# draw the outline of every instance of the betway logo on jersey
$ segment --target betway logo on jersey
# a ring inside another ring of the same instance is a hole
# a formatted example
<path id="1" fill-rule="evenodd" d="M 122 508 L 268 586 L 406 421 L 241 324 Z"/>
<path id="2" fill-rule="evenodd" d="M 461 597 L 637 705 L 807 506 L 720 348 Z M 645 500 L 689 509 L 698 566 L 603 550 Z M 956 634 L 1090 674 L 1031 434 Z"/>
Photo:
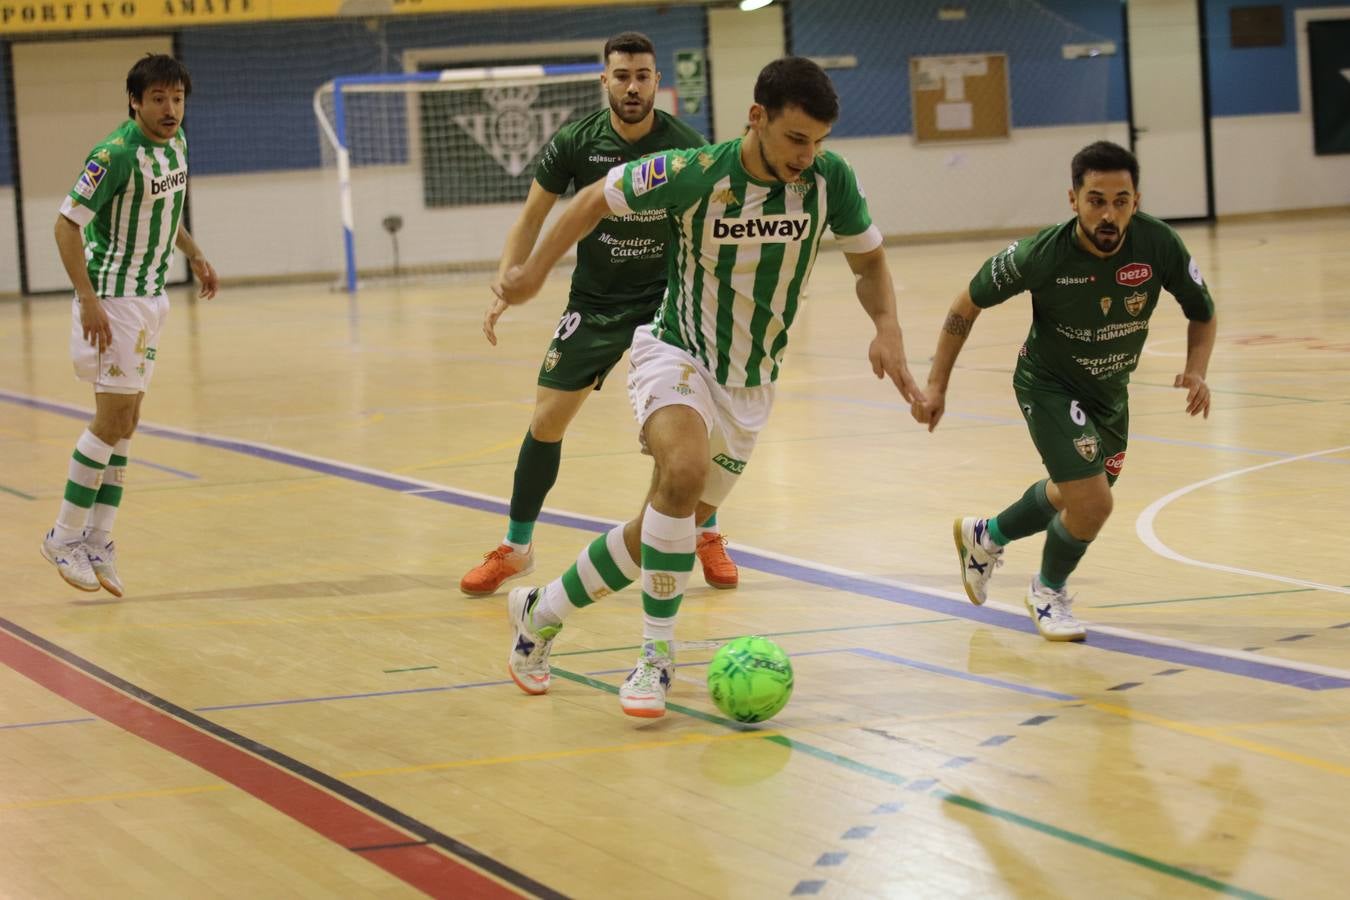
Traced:
<path id="1" fill-rule="evenodd" d="M 154 197 L 179 191 L 185 188 L 187 184 L 187 170 L 181 170 L 171 173 L 161 178 L 150 178 L 151 196 Z"/>
<path id="2" fill-rule="evenodd" d="M 805 214 L 777 214 L 745 218 L 727 219 L 715 218 L 710 231 L 712 242 L 718 244 L 754 244 L 795 242 L 803 240 L 810 226 L 810 216 Z"/>
<path id="3" fill-rule="evenodd" d="M 1124 286 L 1133 287 L 1144 283 L 1151 279 L 1153 273 L 1150 265 L 1146 263 L 1130 263 L 1117 270 L 1115 276 L 1117 283 Z"/>

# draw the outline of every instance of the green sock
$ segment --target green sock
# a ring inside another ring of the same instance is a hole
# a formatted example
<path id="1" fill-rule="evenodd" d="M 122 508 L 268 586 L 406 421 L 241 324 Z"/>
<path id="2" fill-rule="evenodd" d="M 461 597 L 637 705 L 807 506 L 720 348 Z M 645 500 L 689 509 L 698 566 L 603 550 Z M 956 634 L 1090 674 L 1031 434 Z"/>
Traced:
<path id="1" fill-rule="evenodd" d="M 560 468 L 561 442 L 539 442 L 527 431 L 519 452 L 509 510 L 508 541 L 519 544 L 530 544 L 533 528 L 548 494 L 555 482 Z"/>
<path id="2" fill-rule="evenodd" d="M 1062 515 L 1056 515 L 1051 521 L 1047 531 L 1039 578 L 1048 587 L 1058 590 L 1063 587 L 1085 553 L 1091 541 L 1080 540 L 1072 535 L 1062 523 Z"/>
<path id="3" fill-rule="evenodd" d="M 1043 479 L 1028 488 L 1021 498 L 989 520 L 988 529 L 991 537 L 1001 545 L 1045 531 L 1057 512 L 1048 500 L 1047 490 L 1048 479 Z"/>

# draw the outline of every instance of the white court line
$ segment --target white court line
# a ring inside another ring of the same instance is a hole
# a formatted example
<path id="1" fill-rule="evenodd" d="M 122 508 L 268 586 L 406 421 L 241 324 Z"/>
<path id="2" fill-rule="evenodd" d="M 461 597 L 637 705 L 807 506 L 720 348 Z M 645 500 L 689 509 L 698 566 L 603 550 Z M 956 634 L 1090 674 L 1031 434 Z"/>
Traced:
<path id="1" fill-rule="evenodd" d="M 1199 489 L 1222 481 L 1279 465 L 1350 451 L 1350 445 L 1303 454 L 1221 474 L 1183 487 L 1156 500 L 1141 513 L 1136 522 L 1136 532 L 1141 541 L 1158 555 L 1185 564 L 1203 568 L 1336 593 L 1350 595 L 1350 588 L 1194 559 L 1172 550 L 1157 537 L 1154 527 L 1154 523 L 1160 511 L 1175 499 Z"/>

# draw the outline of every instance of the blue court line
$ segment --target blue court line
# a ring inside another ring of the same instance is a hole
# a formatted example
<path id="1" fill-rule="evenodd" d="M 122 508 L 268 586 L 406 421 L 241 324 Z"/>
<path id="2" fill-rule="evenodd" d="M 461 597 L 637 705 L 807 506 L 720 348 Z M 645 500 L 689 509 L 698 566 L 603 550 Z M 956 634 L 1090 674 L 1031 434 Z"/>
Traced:
<path id="1" fill-rule="evenodd" d="M 147 461 L 136 457 L 132 457 L 129 462 L 175 475 L 179 477 L 191 480 L 199 480 L 199 476 L 191 473 L 168 466 Z"/>
<path id="2" fill-rule="evenodd" d="M 937 665 L 864 648 L 852 648 L 851 653 L 874 659 L 893 663 L 958 679 L 965 680 L 1054 700 L 1069 701 L 1082 699 L 1076 696 L 973 674 Z"/>
<path id="3" fill-rule="evenodd" d="M 788 561 L 736 547 L 738 565 L 777 576 L 1016 631 L 1039 636 L 1026 615 L 969 604 L 891 584 L 865 576 L 833 572 L 805 562 Z M 349 464 L 307 456 L 281 448 L 206 435 L 161 426 L 141 424 L 139 432 L 233 452 L 371 486 L 428 499 L 505 516 L 510 510 L 506 501 L 446 488 L 428 491 L 426 483 Z M 1145 639 L 1092 632 L 1087 642 L 1062 648 L 1063 652 L 1081 652 L 1085 649 L 1105 650 L 1309 690 L 1350 688 L 1350 678 L 1304 671 L 1270 662 L 1233 657 L 1196 648 L 1153 643 Z M 614 523 L 598 519 L 544 510 L 538 521 L 595 533 L 608 531 Z M 0 390 L 0 400 L 69 417 L 84 418 L 87 410 Z"/>
<path id="4" fill-rule="evenodd" d="M 60 725 L 86 723 L 93 723 L 101 720 L 91 717 L 78 718 L 61 720 L 53 720 L 0 725 L 0 730 L 29 728 L 56 725 Z"/>
<path id="5" fill-rule="evenodd" d="M 915 607 L 1032 635 L 1042 640 L 1028 616 L 984 606 L 980 607 L 884 583 L 867 577 L 830 572 L 805 564 L 772 558 L 736 547 L 736 560 L 740 565 L 799 581 Z M 1080 652 L 1087 648 L 1106 650 L 1310 690 L 1323 690 L 1350 687 L 1350 679 L 1289 668 L 1278 663 L 1231 657 L 1195 648 L 1152 643 L 1144 639 L 1089 631 L 1088 641 L 1064 647 L 1069 652 Z"/>

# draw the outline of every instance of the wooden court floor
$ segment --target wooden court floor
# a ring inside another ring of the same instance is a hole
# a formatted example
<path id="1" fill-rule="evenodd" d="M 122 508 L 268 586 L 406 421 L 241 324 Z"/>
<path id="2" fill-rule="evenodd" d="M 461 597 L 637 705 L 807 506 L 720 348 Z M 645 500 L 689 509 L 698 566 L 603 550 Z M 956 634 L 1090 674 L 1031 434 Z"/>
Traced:
<path id="1" fill-rule="evenodd" d="M 479 279 L 368 288 L 355 300 L 314 287 L 228 288 L 210 304 L 176 294 L 117 526 L 126 599 L 68 589 L 37 551 L 58 506 L 68 456 L 92 400 L 67 363 L 68 300 L 0 301 L 0 897 L 646 897 L 1342 897 L 1350 870 L 1350 551 L 1350 217 L 1344 213 L 1184 229 L 1215 294 L 1221 319 L 1211 419 L 1189 419 L 1171 377 L 1181 368 L 1185 320 L 1165 298 L 1132 390 L 1132 438 L 1113 517 L 1070 584 L 1091 631 L 1085 646 L 1049 644 L 1032 633 L 1020 597 L 1039 562 L 1039 539 L 1014 545 L 982 610 L 965 602 L 950 540 L 953 516 L 996 512 L 1042 476 L 1010 391 L 1009 374 L 1031 313 L 1025 297 L 982 316 L 959 363 L 943 427 L 929 436 L 866 366 L 867 326 L 841 255 L 822 253 L 785 365 L 777 410 L 720 522 L 743 569 L 739 590 L 714 592 L 695 574 L 680 617 L 679 677 L 665 719 L 640 723 L 621 715 L 614 695 L 640 640 L 640 604 L 631 590 L 572 616 L 556 645 L 553 693 L 527 698 L 507 680 L 504 598 L 463 598 L 457 579 L 501 538 L 515 455 L 532 409 L 535 371 L 563 303 L 565 272 L 532 304 L 507 313 L 495 349 L 478 332 L 488 294 Z M 539 582 L 557 575 L 596 532 L 637 510 L 651 471 L 637 447 L 620 374 L 586 405 L 565 441 L 562 473 L 537 536 Z M 775 721 L 747 729 L 718 716 L 701 682 L 716 642 L 747 633 L 771 634 L 794 658 L 797 694 Z M 1001 240 L 896 247 L 891 251 L 910 356 L 921 378 L 948 302 Z"/>

